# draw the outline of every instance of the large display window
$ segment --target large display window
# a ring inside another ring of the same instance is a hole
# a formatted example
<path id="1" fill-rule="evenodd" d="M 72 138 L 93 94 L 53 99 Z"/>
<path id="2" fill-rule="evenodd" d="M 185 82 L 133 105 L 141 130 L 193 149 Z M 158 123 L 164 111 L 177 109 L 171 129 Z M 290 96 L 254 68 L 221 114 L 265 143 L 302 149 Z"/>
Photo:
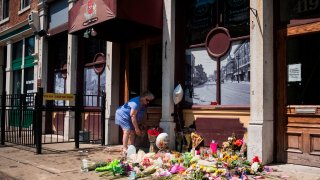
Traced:
<path id="1" fill-rule="evenodd" d="M 242 40 L 233 42 L 229 51 L 221 58 L 220 71 L 221 95 L 221 105 L 249 105 L 250 103 L 250 53 L 250 44 L 248 40 Z M 188 105 L 208 105 L 217 104 L 217 99 L 216 95 L 217 87 L 217 64 L 216 59 L 209 56 L 205 47 L 189 49 L 186 52 L 186 69 L 185 67 L 186 77 L 185 100 Z"/>
<path id="2" fill-rule="evenodd" d="M 249 0 L 193 0 L 187 7 L 186 35 L 188 36 L 186 43 L 189 48 L 186 51 L 185 74 L 185 101 L 187 106 L 198 105 L 241 105 L 250 106 L 250 42 L 249 37 L 250 31 L 249 27 L 250 23 L 249 11 L 250 12 Z"/>

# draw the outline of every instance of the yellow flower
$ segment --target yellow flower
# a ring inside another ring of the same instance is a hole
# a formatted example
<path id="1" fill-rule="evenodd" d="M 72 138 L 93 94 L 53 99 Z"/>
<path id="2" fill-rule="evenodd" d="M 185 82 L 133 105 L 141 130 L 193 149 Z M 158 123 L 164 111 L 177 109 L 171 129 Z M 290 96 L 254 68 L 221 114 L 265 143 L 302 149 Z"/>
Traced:
<path id="1" fill-rule="evenodd" d="M 224 169 L 217 169 L 214 174 L 217 176 L 223 174 L 225 172 Z"/>
<path id="2" fill-rule="evenodd" d="M 235 154 L 233 157 L 233 160 L 237 160 L 238 158 L 237 154 L 236 156 Z"/>

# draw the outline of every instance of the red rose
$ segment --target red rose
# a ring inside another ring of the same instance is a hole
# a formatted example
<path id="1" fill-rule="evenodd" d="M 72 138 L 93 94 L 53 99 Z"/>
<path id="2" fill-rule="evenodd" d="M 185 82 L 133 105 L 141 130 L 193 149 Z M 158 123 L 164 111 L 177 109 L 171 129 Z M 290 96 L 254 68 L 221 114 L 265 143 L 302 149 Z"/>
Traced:
<path id="1" fill-rule="evenodd" d="M 256 156 L 252 159 L 252 163 L 256 162 L 260 163 L 259 157 L 257 156 Z"/>

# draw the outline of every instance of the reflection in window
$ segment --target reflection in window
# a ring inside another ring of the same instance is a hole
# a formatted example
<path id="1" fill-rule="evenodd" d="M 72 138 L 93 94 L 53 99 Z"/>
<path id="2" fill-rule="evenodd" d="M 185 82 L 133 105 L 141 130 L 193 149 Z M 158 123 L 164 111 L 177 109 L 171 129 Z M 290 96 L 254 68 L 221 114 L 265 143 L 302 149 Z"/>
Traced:
<path id="1" fill-rule="evenodd" d="M 12 59 L 14 60 L 20 58 L 22 58 L 22 51 L 23 45 L 23 41 L 22 40 L 15 43 L 13 43 L 12 52 Z"/>
<path id="2" fill-rule="evenodd" d="M 283 0 L 279 1 L 276 1 L 279 5 L 275 7 L 279 7 L 278 9 L 280 16 L 280 23 L 283 24 L 290 24 L 290 21 L 293 20 L 305 19 L 314 18 L 320 18 L 320 0 Z"/>
<path id="3" fill-rule="evenodd" d="M 33 52 L 34 54 L 35 44 L 35 37 L 33 36 L 30 37 L 25 39 L 25 56 L 32 56 Z"/>
<path id="4" fill-rule="evenodd" d="M 23 9 L 30 5 L 30 0 L 21 0 L 21 9 Z"/>
<path id="5" fill-rule="evenodd" d="M 13 71 L 13 94 L 21 94 L 21 85 L 22 87 L 21 80 L 21 70 L 17 70 Z"/>
<path id="6" fill-rule="evenodd" d="M 186 20 L 187 33 L 186 40 L 188 45 L 193 45 L 197 44 L 204 43 L 207 35 L 213 28 L 217 27 L 224 27 L 229 30 L 229 34 L 233 37 L 237 37 L 246 36 L 250 34 L 250 28 L 249 30 L 250 21 L 249 10 L 250 12 L 249 0 L 191 0 L 191 3 L 190 0 L 186 9 L 186 14 L 187 22 Z"/>
<path id="7" fill-rule="evenodd" d="M 25 76 L 24 79 L 25 77 L 24 84 L 25 82 L 24 89 L 24 93 L 33 93 L 34 91 L 34 69 L 33 67 L 31 68 L 27 68 L 23 71 L 25 72 Z"/>
<path id="8" fill-rule="evenodd" d="M 100 99 L 98 102 L 99 95 L 105 90 L 106 80 L 106 75 L 105 68 L 101 74 L 97 74 L 94 69 L 94 67 L 86 67 L 84 70 L 84 80 L 85 78 L 84 85 L 84 95 L 85 93 L 84 101 L 84 105 L 87 106 L 98 106 L 101 104 Z"/>
<path id="9" fill-rule="evenodd" d="M 62 72 L 59 71 L 54 73 L 54 93 L 63 93 L 61 94 L 65 93 L 65 78 L 63 76 Z M 57 106 L 63 106 L 65 101 L 61 100 L 55 100 L 54 103 Z"/>
<path id="10" fill-rule="evenodd" d="M 250 45 L 248 40 L 233 42 L 228 53 L 220 59 L 221 63 L 220 65 L 221 101 L 221 105 L 250 105 L 250 55 L 249 53 Z M 188 105 L 209 105 L 217 102 L 216 92 L 218 91 L 216 83 L 218 81 L 217 76 L 217 60 L 209 56 L 205 48 L 195 48 L 186 50 L 185 85 L 185 100 Z"/>
<path id="11" fill-rule="evenodd" d="M 2 20 L 8 17 L 9 17 L 9 0 L 2 0 L 2 5 L 1 3 L 2 7 L 2 12 L 0 20 Z"/>

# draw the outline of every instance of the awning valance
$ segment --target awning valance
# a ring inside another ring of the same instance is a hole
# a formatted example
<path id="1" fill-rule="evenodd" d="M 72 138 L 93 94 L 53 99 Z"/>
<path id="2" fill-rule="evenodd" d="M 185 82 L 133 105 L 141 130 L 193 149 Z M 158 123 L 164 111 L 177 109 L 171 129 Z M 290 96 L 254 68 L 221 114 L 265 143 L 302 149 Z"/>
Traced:
<path id="1" fill-rule="evenodd" d="M 87 30 L 93 28 L 97 33 L 97 37 L 111 41 L 128 41 L 143 36 L 148 36 L 162 32 L 162 14 L 163 0 L 78 0 L 69 12 L 69 33 L 81 35 Z"/>

